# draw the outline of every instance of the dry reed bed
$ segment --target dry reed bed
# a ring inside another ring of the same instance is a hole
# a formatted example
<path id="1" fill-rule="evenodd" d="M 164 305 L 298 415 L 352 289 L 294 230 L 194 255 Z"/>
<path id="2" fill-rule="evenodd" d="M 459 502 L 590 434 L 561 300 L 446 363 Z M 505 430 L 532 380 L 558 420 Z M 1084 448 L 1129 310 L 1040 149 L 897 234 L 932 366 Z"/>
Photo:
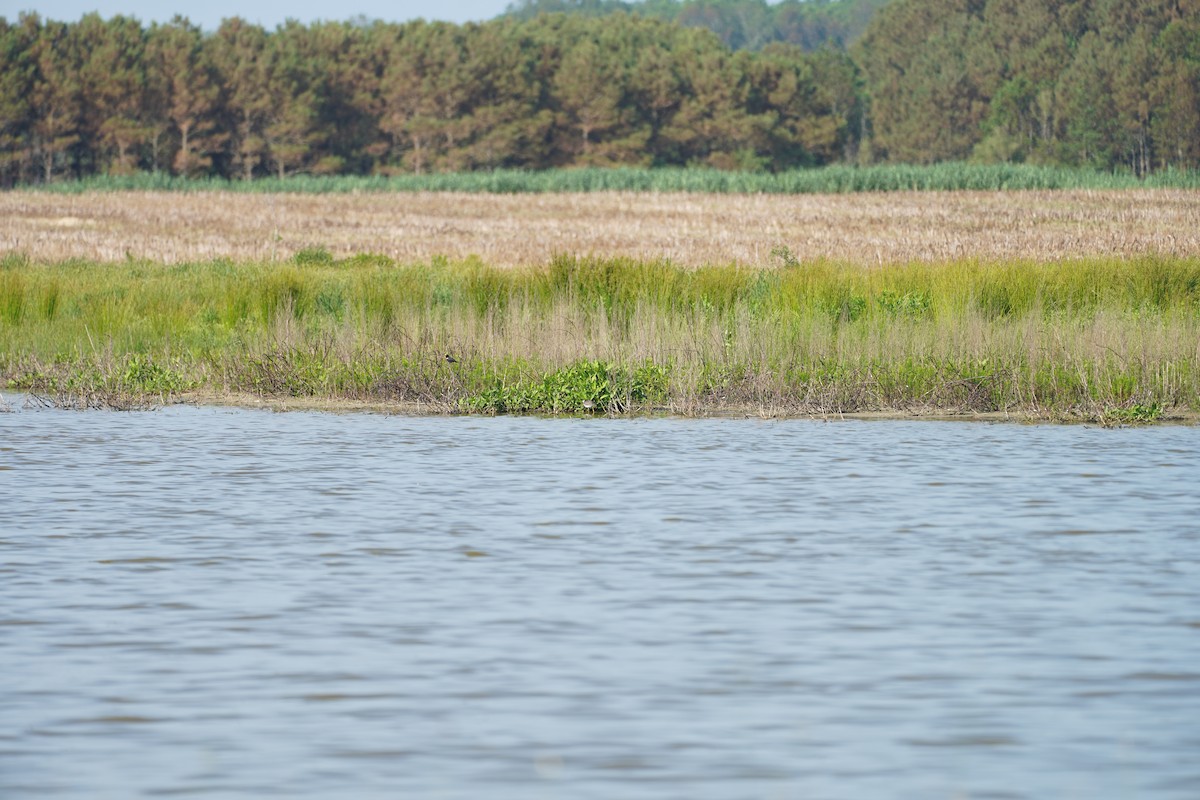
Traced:
<path id="1" fill-rule="evenodd" d="M 305 247 L 324 247 L 337 257 L 370 252 L 407 262 L 442 255 L 455 259 L 475 255 L 494 266 L 539 265 L 558 253 L 670 260 L 685 267 L 716 264 L 768 265 L 775 262 L 771 250 L 786 245 L 799 259 L 824 258 L 864 264 L 978 258 L 985 260 L 1058 260 L 1081 256 L 1200 255 L 1200 193 L 1186 190 L 1081 191 L 915 192 L 802 196 L 600 192 L 583 194 L 501 195 L 439 193 L 339 195 L 127 192 L 68 195 L 28 192 L 0 192 L 0 252 L 21 252 L 38 262 L 77 258 L 112 262 L 130 257 L 168 263 L 225 258 L 240 260 L 284 260 Z"/>

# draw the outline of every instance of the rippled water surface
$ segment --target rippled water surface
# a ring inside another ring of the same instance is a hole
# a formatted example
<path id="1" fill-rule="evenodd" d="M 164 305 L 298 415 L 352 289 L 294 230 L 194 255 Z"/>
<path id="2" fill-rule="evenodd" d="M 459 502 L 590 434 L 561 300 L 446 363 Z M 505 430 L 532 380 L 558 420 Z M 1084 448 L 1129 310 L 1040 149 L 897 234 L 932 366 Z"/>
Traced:
<path id="1" fill-rule="evenodd" d="M 162 795 L 315 798 L 1200 798 L 1200 428 L 1120 429 L 923 422 L 412 418 L 177 407 L 150 413 L 20 411 L 0 418 L 0 798 L 121 798 Z"/>

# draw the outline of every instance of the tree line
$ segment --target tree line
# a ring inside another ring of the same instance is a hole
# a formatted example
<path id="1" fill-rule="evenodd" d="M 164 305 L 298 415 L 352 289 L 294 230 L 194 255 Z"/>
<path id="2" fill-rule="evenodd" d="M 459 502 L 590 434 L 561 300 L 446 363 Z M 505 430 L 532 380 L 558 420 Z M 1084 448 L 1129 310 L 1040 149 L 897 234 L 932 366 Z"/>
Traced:
<path id="1" fill-rule="evenodd" d="M 246 179 L 265 174 L 367 174 L 590 165 L 708 165 L 731 170 L 827 163 L 852 156 L 862 113 L 855 66 L 844 52 L 805 53 L 795 46 L 777 45 L 759 52 L 731 51 L 713 33 L 632 14 L 603 19 L 561 14 L 462 25 L 436 22 L 284 24 L 272 32 L 238 19 L 227 19 L 214 34 L 205 34 L 184 19 L 144 27 L 134 19 L 89 15 L 71 24 L 24 15 L 14 24 L 0 21 L 0 177 L 6 183 L 95 174 L 167 170 L 182 176 L 213 174 Z"/>
<path id="2" fill-rule="evenodd" d="M 1140 174 L 1165 166 L 1200 167 L 1200 0 L 892 0 L 875 16 L 861 39 L 848 50 L 774 41 L 756 50 L 731 48 L 711 30 L 639 13 L 507 15 L 485 23 L 288 22 L 271 31 L 235 18 L 207 34 L 183 18 L 146 26 L 131 18 L 90 15 L 69 24 L 25 14 L 12 23 L 0 17 L 0 185 L 146 171 L 240 179 L 301 174 L 390 174 L 586 166 L 709 166 L 723 169 L 779 170 L 836 163 L 925 163 L 964 159 L 1130 168 Z"/>
<path id="3" fill-rule="evenodd" d="M 883 7 L 854 49 L 857 64 L 868 78 L 866 86 L 871 99 L 872 157 L 895 162 L 923 163 L 970 158 L 982 161 L 1007 161 L 1128 168 L 1140 175 L 1166 166 L 1200 167 L 1200 0 L 898 0 Z"/>
<path id="4" fill-rule="evenodd" d="M 890 0 L 783 0 L 774 4 L 762 0 L 523 0 L 516 0 L 507 7 L 506 15 L 518 19 L 531 20 L 540 14 L 558 12 L 596 16 L 618 13 L 634 13 L 677 23 L 687 27 L 705 28 L 716 33 L 723 43 L 733 49 L 760 49 L 773 42 L 796 44 L 811 52 L 825 45 L 847 46 L 861 36 L 874 13 Z"/>

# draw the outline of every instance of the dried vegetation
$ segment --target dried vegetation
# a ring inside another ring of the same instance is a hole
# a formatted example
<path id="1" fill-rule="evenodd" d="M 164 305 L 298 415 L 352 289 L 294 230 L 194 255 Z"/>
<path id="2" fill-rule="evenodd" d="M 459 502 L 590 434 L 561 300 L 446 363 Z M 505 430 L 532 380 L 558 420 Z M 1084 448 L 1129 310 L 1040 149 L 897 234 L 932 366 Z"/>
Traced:
<path id="1" fill-rule="evenodd" d="M 507 267 L 545 264 L 556 254 L 664 260 L 687 267 L 721 264 L 772 266 L 771 250 L 786 246 L 801 262 L 819 258 L 869 265 L 964 259 L 1054 261 L 1087 256 L 1200 256 L 1200 191 L 1164 190 L 1123 191 L 902 192 L 829 195 L 764 195 L 598 192 L 574 194 L 269 194 L 132 192 L 65 195 L 36 192 L 0 192 L 0 252 L 16 252 L 43 263 L 75 258 L 106 262 L 134 259 L 173 264 L 220 258 L 261 262 L 282 261 L 307 248 L 324 248 L 337 258 L 372 252 L 403 262 L 476 256 L 489 265 Z"/>

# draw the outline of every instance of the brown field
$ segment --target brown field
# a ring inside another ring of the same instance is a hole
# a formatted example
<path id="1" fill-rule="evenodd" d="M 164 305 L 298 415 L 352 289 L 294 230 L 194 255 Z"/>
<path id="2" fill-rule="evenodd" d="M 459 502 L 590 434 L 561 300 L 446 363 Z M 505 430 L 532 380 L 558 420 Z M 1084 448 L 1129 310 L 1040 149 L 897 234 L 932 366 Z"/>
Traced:
<path id="1" fill-rule="evenodd" d="M 1140 191 L 942 192 L 788 196 L 630 193 L 507 195 L 437 193 L 340 195 L 129 192 L 64 195 L 22 191 L 0 193 L 0 254 L 17 251 L 42 262 L 78 258 L 115 262 L 129 257 L 172 263 L 223 257 L 241 260 L 285 259 L 305 247 L 323 247 L 339 257 L 360 253 L 379 253 L 406 262 L 442 255 L 455 259 L 474 255 L 497 266 L 540 264 L 559 253 L 668 259 L 680 265 L 777 263 L 770 251 L 785 245 L 800 259 L 825 258 L 866 264 L 963 258 L 1057 260 L 1076 256 L 1158 254 L 1200 256 L 1200 192 L 1175 190 Z"/>

